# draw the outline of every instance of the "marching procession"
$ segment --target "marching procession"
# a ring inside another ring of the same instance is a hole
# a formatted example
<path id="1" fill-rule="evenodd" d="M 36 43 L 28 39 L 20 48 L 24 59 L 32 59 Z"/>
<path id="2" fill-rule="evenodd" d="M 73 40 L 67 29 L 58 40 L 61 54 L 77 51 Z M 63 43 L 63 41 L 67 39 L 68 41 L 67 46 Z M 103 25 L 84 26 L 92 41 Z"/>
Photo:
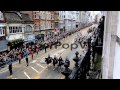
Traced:
<path id="1" fill-rule="evenodd" d="M 0 67 L 3 68 L 7 66 L 8 65 L 10 73 L 11 76 L 12 74 L 12 64 L 17 61 L 18 61 L 20 65 L 21 63 L 21 61 L 24 57 L 26 61 L 26 66 L 29 66 L 29 62 L 28 57 L 30 54 L 32 61 L 34 57 L 35 52 L 36 53 L 38 54 L 39 51 L 44 50 L 46 54 L 47 50 L 47 48 L 48 48 L 52 49 L 53 47 L 54 46 L 57 50 L 57 43 L 60 42 L 67 37 L 68 37 L 73 34 L 79 31 L 81 29 L 76 29 L 78 30 L 75 30 L 71 32 L 67 32 L 60 35 L 56 35 L 53 39 L 52 37 L 47 39 L 48 40 L 43 43 L 43 42 L 38 43 L 40 42 L 37 42 L 32 45 L 26 45 L 26 46 L 24 45 L 23 47 L 11 50 L 10 52 L 4 52 L 0 54 Z M 46 62 L 48 66 L 53 60 L 53 66 L 56 67 L 56 64 L 61 70 L 61 66 L 62 66 L 67 63 L 63 62 L 63 61 L 62 57 L 59 57 L 59 59 L 57 59 L 58 57 L 55 56 L 54 58 L 51 58 L 49 55 L 47 59 L 46 57 Z M 67 59 L 65 60 L 69 62 L 69 60 Z M 81 37 L 81 33 L 80 35 L 79 37 Z M 78 38 L 78 35 L 77 36 L 76 38 Z M 68 65 L 69 67 L 69 64 Z"/>

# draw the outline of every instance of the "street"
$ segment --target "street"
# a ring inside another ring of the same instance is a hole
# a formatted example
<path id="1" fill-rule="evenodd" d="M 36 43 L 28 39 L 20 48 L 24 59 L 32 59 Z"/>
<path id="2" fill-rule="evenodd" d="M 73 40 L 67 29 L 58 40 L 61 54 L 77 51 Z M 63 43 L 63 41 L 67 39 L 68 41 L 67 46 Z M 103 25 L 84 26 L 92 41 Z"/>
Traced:
<path id="1" fill-rule="evenodd" d="M 55 57 L 53 56 L 56 55 L 58 59 L 61 55 L 64 61 L 66 58 L 67 57 L 70 61 L 70 69 L 73 69 L 74 65 L 74 61 L 72 60 L 75 56 L 75 52 L 78 51 L 80 56 L 80 54 L 81 54 L 83 50 L 80 46 L 79 44 L 78 47 L 79 48 L 71 50 L 70 46 L 68 49 L 64 49 L 62 46 L 58 46 L 57 49 L 53 48 L 50 50 L 51 49 L 47 49 L 47 53 L 44 52 L 44 50 L 39 52 L 37 56 L 37 54 L 34 54 L 34 60 L 31 59 L 31 56 L 29 56 L 29 65 L 30 66 L 26 67 L 26 63 L 25 59 L 22 59 L 21 64 L 20 64 L 17 62 L 13 64 L 13 75 L 9 76 L 9 70 L 6 68 L 5 70 L 1 70 L 0 73 L 0 79 L 64 79 L 64 76 L 61 74 L 62 73 L 57 71 L 57 67 L 54 71 L 53 68 L 53 67 L 52 63 L 48 69 L 47 66 L 45 62 L 44 61 L 46 57 L 47 57 L 49 53 L 51 57 Z M 74 42 L 75 38 L 75 36 L 78 34 L 76 33 L 72 35 L 67 37 L 65 40 L 62 40 L 62 44 L 64 43 L 68 43 L 69 45 Z M 81 31 L 79 32 L 83 35 L 87 34 L 87 30 L 90 28 L 88 27 L 84 29 L 79 30 Z"/>

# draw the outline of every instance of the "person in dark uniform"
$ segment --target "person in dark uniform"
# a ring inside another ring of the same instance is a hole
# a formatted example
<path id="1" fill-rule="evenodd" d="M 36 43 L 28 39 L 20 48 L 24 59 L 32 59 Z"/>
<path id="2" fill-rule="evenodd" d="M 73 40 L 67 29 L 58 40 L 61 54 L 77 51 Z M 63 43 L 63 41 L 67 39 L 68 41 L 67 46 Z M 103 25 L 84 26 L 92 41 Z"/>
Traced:
<path id="1" fill-rule="evenodd" d="M 53 61 L 53 63 L 54 69 L 52 70 L 55 70 L 55 66 L 58 62 L 58 61 L 55 54 Z"/>
<path id="2" fill-rule="evenodd" d="M 66 58 L 64 65 L 65 67 L 69 67 L 70 66 L 70 62 L 68 58 Z"/>
<path id="3" fill-rule="evenodd" d="M 49 67 L 49 65 L 52 61 L 52 56 L 51 58 L 49 54 L 47 59 L 46 57 L 45 60 L 46 64 L 47 62 L 47 67 Z"/>
<path id="4" fill-rule="evenodd" d="M 64 62 L 61 56 L 60 56 L 58 60 L 58 66 L 61 71 L 61 67 L 64 63 Z"/>
<path id="5" fill-rule="evenodd" d="M 29 51 L 26 49 L 25 53 L 27 66 L 29 66 L 28 57 Z"/>
<path id="6" fill-rule="evenodd" d="M 45 53 L 46 53 L 47 46 L 46 42 L 44 45 Z"/>
<path id="7" fill-rule="evenodd" d="M 8 65 L 10 66 L 8 66 L 10 74 L 11 76 L 13 72 L 12 71 L 12 57 L 10 56 L 8 56 Z"/>

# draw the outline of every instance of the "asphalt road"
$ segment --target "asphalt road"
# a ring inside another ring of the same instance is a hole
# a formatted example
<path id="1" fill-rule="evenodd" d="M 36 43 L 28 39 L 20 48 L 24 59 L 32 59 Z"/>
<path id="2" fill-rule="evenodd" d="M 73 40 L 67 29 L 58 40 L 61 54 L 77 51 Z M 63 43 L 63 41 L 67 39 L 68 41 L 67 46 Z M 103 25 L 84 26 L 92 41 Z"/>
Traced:
<path id="1" fill-rule="evenodd" d="M 72 69 L 73 68 L 75 63 L 74 63 L 73 59 L 75 56 L 75 52 L 77 51 L 81 54 L 83 50 L 78 43 L 78 48 L 71 51 L 70 47 L 67 49 L 62 48 L 62 46 L 59 46 L 57 49 L 53 48 L 51 49 L 53 50 L 47 49 L 47 53 L 46 53 L 43 51 L 39 52 L 38 56 L 36 53 L 34 56 L 34 60 L 31 60 L 31 56 L 29 56 L 29 62 L 30 62 L 28 67 L 26 67 L 26 63 L 24 59 L 22 60 L 21 64 L 17 64 L 19 63 L 17 61 L 13 66 L 13 75 L 9 76 L 9 72 L 8 69 L 2 70 L 0 72 L 0 79 L 62 79 L 65 77 L 58 71 L 57 67 L 54 71 L 53 69 L 53 67 L 52 63 L 48 69 L 47 66 L 45 62 L 44 61 L 45 59 L 44 58 L 48 56 L 49 53 L 53 58 L 55 54 L 57 57 L 62 56 L 62 57 L 64 61 L 66 57 L 70 60 L 71 64 L 70 62 L 70 69 Z M 76 33 L 68 37 L 64 40 L 63 39 L 62 44 L 67 43 L 70 45 L 70 44 L 74 42 L 75 36 L 78 34 Z M 83 35 L 87 34 L 87 31 L 89 27 L 88 27 L 84 29 L 83 29 L 80 31 L 82 34 Z"/>

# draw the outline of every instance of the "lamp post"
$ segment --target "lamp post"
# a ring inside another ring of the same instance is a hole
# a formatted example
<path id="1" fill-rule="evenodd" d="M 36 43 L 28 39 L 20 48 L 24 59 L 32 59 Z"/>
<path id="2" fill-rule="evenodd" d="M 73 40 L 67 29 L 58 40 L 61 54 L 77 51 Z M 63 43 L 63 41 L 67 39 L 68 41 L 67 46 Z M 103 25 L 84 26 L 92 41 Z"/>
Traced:
<path id="1" fill-rule="evenodd" d="M 65 77 L 65 79 L 69 79 L 69 75 L 71 74 L 71 70 L 69 68 L 70 61 L 66 58 L 66 61 L 64 65 L 65 68 L 63 72 L 61 72 Z"/>
<path id="2" fill-rule="evenodd" d="M 77 56 L 73 59 L 76 63 L 75 62 L 75 67 L 78 67 L 79 65 L 78 66 L 79 58 L 78 56 L 79 54 L 77 50 L 75 54 Z"/>

